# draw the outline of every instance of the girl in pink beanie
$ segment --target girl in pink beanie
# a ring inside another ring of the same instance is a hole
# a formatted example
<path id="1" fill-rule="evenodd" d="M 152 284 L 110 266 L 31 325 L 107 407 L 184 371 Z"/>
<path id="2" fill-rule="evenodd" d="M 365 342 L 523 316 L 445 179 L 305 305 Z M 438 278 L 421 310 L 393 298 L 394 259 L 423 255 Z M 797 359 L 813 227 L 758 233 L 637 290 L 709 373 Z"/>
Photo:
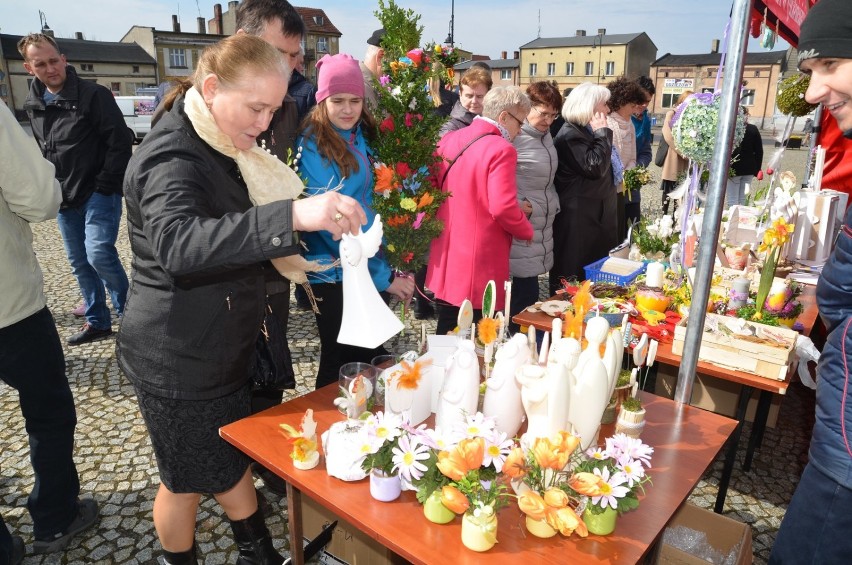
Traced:
<path id="1" fill-rule="evenodd" d="M 363 99 L 365 90 L 364 80 L 357 60 L 347 54 L 326 55 L 317 62 L 316 67 L 318 74 L 318 89 L 316 95 L 317 104 L 321 102 L 329 96 L 342 93 L 355 95 Z"/>

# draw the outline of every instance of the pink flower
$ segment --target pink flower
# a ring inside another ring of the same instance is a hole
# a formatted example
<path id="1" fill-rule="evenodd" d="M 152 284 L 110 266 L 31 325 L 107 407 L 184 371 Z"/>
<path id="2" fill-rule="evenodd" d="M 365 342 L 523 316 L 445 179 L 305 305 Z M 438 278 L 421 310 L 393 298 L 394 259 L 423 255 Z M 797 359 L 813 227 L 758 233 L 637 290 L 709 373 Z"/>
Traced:
<path id="1" fill-rule="evenodd" d="M 414 222 L 413 223 L 413 228 L 416 230 L 420 228 L 423 220 L 426 214 L 425 212 L 422 212 L 418 213 Z"/>
<path id="2" fill-rule="evenodd" d="M 423 54 L 422 49 L 417 48 L 410 50 L 407 54 L 407 56 L 412 62 L 415 66 L 419 66 L 422 62 Z"/>

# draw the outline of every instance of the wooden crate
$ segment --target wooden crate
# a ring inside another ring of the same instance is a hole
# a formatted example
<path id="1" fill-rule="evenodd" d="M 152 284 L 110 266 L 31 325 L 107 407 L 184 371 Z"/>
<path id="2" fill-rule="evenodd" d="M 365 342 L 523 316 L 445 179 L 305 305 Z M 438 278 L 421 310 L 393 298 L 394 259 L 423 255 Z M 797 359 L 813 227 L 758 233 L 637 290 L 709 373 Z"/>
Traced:
<path id="1" fill-rule="evenodd" d="M 795 344 L 798 333 L 786 328 L 769 326 L 720 315 L 707 313 L 699 355 L 699 360 L 723 367 L 730 368 L 767 378 L 782 381 L 786 378 L 788 366 L 795 359 Z M 676 327 L 672 350 L 676 355 L 682 355 L 688 318 L 684 317 Z M 730 330 L 740 324 L 747 335 L 741 335 Z"/>

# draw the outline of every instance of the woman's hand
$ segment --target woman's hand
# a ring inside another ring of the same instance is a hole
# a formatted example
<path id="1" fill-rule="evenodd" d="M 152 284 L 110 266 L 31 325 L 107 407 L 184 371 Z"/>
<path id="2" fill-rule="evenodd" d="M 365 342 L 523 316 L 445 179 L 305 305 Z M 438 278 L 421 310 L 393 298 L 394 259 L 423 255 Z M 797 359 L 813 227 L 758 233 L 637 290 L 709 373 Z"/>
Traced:
<path id="1" fill-rule="evenodd" d="M 395 276 L 389 287 L 385 290 L 389 293 L 397 297 L 401 302 L 409 302 L 413 297 L 415 286 L 413 278 L 408 276 Z"/>
<path id="2" fill-rule="evenodd" d="M 527 218 L 529 218 L 533 212 L 533 208 L 531 203 L 527 200 L 523 200 L 520 204 L 521 211 L 524 213 Z"/>
<path id="3" fill-rule="evenodd" d="M 329 192 L 294 201 L 292 206 L 293 224 L 294 229 L 301 231 L 327 231 L 331 233 L 334 240 L 339 240 L 344 232 L 356 235 L 360 226 L 366 224 L 367 218 L 360 204 L 354 199 L 336 192 Z"/>
<path id="4" fill-rule="evenodd" d="M 602 128 L 608 127 L 607 122 L 607 118 L 605 114 L 601 112 L 596 112 L 593 116 L 589 124 L 593 131 Z"/>

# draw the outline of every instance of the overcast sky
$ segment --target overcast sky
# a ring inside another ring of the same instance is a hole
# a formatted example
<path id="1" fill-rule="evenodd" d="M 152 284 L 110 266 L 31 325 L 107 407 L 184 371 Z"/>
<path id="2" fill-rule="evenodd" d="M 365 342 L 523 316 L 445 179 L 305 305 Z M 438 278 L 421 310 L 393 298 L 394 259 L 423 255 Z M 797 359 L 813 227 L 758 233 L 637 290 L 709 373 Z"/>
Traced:
<path id="1" fill-rule="evenodd" d="M 733 0 L 455 0 L 455 20 L 454 35 L 457 46 L 497 59 L 503 50 L 510 54 L 521 45 L 539 37 L 573 36 L 578 29 L 585 29 L 590 36 L 603 27 L 610 33 L 646 32 L 658 48 L 657 55 L 707 53 L 714 38 L 722 39 Z M 35 2 L 18 2 L 2 0 L 0 4 L 0 33 L 21 35 L 39 30 L 39 9 L 44 12 L 48 24 L 59 37 L 73 37 L 78 30 L 89 40 L 117 41 L 135 24 L 166 30 L 171 29 L 171 14 L 178 14 L 184 30 L 196 30 L 196 17 L 212 18 L 214 1 L 204 0 L 39 0 Z M 297 4 L 323 8 L 331 21 L 342 33 L 341 50 L 359 58 L 363 55 L 366 40 L 380 24 L 374 14 L 378 3 L 368 0 L 306 0 Z M 430 41 L 441 42 L 448 36 L 452 0 L 398 0 L 397 4 L 421 14 L 424 44 Z M 749 46 L 749 51 L 763 51 L 754 39 Z M 773 50 L 785 49 L 788 44 L 779 40 Z M 219 2 L 227 9 L 227 0 Z"/>

